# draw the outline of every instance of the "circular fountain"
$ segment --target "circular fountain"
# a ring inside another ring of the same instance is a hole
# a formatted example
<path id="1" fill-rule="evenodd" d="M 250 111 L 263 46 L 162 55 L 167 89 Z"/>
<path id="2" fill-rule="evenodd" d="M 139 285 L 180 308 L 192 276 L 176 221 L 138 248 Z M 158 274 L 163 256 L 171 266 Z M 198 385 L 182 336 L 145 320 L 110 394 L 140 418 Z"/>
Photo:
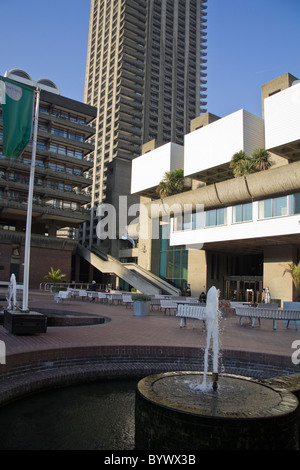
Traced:
<path id="1" fill-rule="evenodd" d="M 298 449 L 298 400 L 292 393 L 278 391 L 247 378 L 218 373 L 219 342 L 218 337 L 218 290 L 214 286 L 208 291 L 205 317 L 206 321 L 207 341 L 204 358 L 204 373 L 179 371 L 159 374 L 146 377 L 138 383 L 136 395 L 135 434 L 135 444 L 137 450 L 277 450 Z M 208 352 L 211 340 L 213 352 L 213 372 L 208 374 Z"/>

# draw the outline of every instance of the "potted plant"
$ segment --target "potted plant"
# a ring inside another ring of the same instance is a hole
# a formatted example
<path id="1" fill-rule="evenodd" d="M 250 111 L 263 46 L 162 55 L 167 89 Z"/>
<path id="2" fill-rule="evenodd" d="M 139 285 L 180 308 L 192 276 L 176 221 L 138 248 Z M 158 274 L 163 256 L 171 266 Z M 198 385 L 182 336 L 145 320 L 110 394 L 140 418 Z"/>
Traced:
<path id="1" fill-rule="evenodd" d="M 169 196 L 187 191 L 189 189 L 189 186 L 186 186 L 186 179 L 184 176 L 184 169 L 177 169 L 172 171 L 166 172 L 163 179 L 160 183 L 156 190 L 156 191 L 162 199 Z"/>
<path id="2" fill-rule="evenodd" d="M 296 301 L 300 301 L 300 262 L 297 264 L 293 263 L 289 263 L 288 265 L 289 267 L 284 271 L 283 275 L 288 272 L 291 276 L 296 290 Z"/>
<path id="3" fill-rule="evenodd" d="M 136 316 L 144 316 L 148 315 L 151 297 L 145 294 L 134 294 L 132 295 L 133 305 L 133 315 Z"/>
<path id="4" fill-rule="evenodd" d="M 62 273 L 60 269 L 54 270 L 53 267 L 51 267 L 50 272 L 44 278 L 52 282 L 51 288 L 51 292 L 55 292 L 53 293 L 56 294 L 61 290 L 65 290 L 65 288 L 60 288 L 62 287 L 57 286 L 57 284 L 62 282 L 66 277 L 66 275 Z"/>

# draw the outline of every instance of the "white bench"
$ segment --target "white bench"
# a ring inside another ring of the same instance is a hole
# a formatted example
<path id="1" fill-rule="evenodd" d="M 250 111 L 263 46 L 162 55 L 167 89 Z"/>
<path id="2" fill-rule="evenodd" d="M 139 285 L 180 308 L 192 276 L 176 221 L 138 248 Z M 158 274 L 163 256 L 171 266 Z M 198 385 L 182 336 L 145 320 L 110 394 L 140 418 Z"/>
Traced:
<path id="1" fill-rule="evenodd" d="M 87 295 L 87 296 L 90 300 L 90 301 L 98 299 L 98 292 L 92 291 L 86 291 Z"/>
<path id="2" fill-rule="evenodd" d="M 130 294 L 122 294 L 122 303 L 126 305 L 126 309 L 128 306 L 128 305 L 132 305 L 133 304 L 132 295 Z"/>
<path id="3" fill-rule="evenodd" d="M 108 302 L 108 295 L 110 294 L 102 292 L 98 292 L 97 295 L 99 301 L 102 302 Z"/>
<path id="4" fill-rule="evenodd" d="M 174 310 L 174 312 L 177 308 L 177 303 L 170 300 L 160 300 L 160 308 L 163 309 L 164 309 L 164 314 L 166 314 L 166 311 L 169 310 L 169 314 L 170 316 L 171 310 Z"/>
<path id="5" fill-rule="evenodd" d="M 107 294 L 107 298 L 110 303 L 113 304 L 114 302 L 118 304 L 120 304 L 122 301 L 122 294 L 116 293 L 110 293 L 112 294 Z"/>
<path id="6" fill-rule="evenodd" d="M 267 306 L 262 308 L 248 307 L 235 307 L 236 314 L 240 319 L 240 323 L 242 326 L 244 318 L 249 318 L 252 327 L 254 327 L 255 321 L 257 319 L 260 327 L 260 319 L 269 319 L 273 321 L 273 329 L 276 330 L 276 320 L 287 320 L 287 328 L 288 328 L 290 321 L 295 321 L 300 320 L 300 311 L 283 309 L 284 310 L 280 310 L 275 308 L 268 308 Z"/>
<path id="7" fill-rule="evenodd" d="M 55 297 L 57 303 L 61 301 L 62 302 L 64 301 L 62 300 L 70 299 L 71 297 L 71 292 L 69 291 L 59 291 L 57 295 Z"/>
<path id="8" fill-rule="evenodd" d="M 205 311 L 206 307 L 195 305 L 187 305 L 180 303 L 178 306 L 176 314 L 177 317 L 180 317 L 180 328 L 181 328 L 184 321 L 184 326 L 186 326 L 186 319 L 189 318 L 194 319 L 193 328 L 195 327 L 196 320 L 201 320 L 205 321 Z"/>
<path id="9" fill-rule="evenodd" d="M 300 311 L 300 302 L 286 301 L 284 301 L 283 304 L 283 309 L 286 310 L 293 310 Z M 294 321 L 294 325 L 297 331 L 300 322 L 296 320 L 292 320 Z M 288 327 L 291 320 L 287 322 L 287 325 Z"/>

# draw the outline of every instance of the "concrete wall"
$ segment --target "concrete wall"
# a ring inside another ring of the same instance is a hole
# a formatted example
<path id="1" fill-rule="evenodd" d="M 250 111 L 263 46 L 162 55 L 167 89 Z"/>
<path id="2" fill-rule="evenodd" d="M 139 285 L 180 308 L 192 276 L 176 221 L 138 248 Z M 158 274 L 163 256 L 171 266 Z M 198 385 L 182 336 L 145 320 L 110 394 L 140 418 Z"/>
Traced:
<path id="1" fill-rule="evenodd" d="M 265 145 L 266 149 L 271 149 L 280 145 L 287 144 L 295 141 L 299 139 L 300 115 L 300 80 L 297 83 L 291 87 L 265 99 L 264 105 L 265 123 Z"/>
<path id="2" fill-rule="evenodd" d="M 188 261 L 188 283 L 190 283 L 192 292 L 192 296 L 199 297 L 201 292 L 207 292 L 207 271 L 206 252 L 203 250 L 189 250 Z"/>
<path id="3" fill-rule="evenodd" d="M 184 150 L 182 146 L 172 143 L 168 143 L 134 159 L 132 162 L 131 189 L 131 193 L 134 194 L 144 190 L 158 186 L 161 181 L 164 177 L 165 173 L 177 169 L 183 168 L 183 164 Z"/>
<path id="4" fill-rule="evenodd" d="M 292 279 L 289 273 L 283 275 L 285 269 L 288 268 L 288 264 L 295 261 L 296 253 L 296 248 L 290 245 L 280 245 L 280 249 L 276 246 L 265 247 L 264 252 L 264 287 L 269 287 L 272 298 L 281 299 L 281 301 L 293 301 L 293 284 Z"/>
<path id="5" fill-rule="evenodd" d="M 264 146 L 264 125 L 262 119 L 242 109 L 223 118 L 209 124 L 185 136 L 185 148 L 184 173 L 186 177 L 230 162 L 234 153 L 244 150 L 249 156 L 256 149 Z"/>

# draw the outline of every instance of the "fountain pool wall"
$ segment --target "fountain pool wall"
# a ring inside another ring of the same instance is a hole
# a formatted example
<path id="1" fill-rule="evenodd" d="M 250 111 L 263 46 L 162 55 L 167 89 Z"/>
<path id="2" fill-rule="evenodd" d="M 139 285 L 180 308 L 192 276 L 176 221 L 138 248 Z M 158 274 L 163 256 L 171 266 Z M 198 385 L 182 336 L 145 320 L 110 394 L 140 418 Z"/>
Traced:
<path id="1" fill-rule="evenodd" d="M 166 451 L 211 450 L 298 450 L 298 409 L 299 403 L 296 397 L 290 392 L 276 390 L 268 386 L 246 378 L 225 374 L 220 378 L 217 391 L 210 386 L 202 390 L 198 389 L 203 379 L 201 373 L 187 371 L 158 374 L 146 377 L 138 383 L 136 398 L 135 431 L 135 445 L 137 450 Z"/>
<path id="2" fill-rule="evenodd" d="M 6 364 L 0 364 L 0 405 L 4 405 L 24 396 L 43 391 L 75 384 L 115 379 L 126 380 L 134 378 L 137 382 L 147 376 L 155 374 L 173 371 L 193 371 L 197 372 L 203 370 L 203 351 L 199 348 L 172 347 L 166 346 L 118 346 L 96 346 L 38 350 L 20 354 L 8 355 Z M 253 377 L 260 382 L 268 384 L 272 387 L 285 390 L 289 389 L 297 396 L 300 390 L 300 379 L 299 368 L 292 364 L 290 357 L 240 351 L 222 350 L 222 364 L 227 373 Z"/>
<path id="3" fill-rule="evenodd" d="M 168 346 L 117 345 L 115 346 L 93 346 L 83 347 L 40 350 L 6 356 L 6 364 L 0 364 L 0 405 L 28 394 L 46 390 L 53 387 L 69 385 L 75 383 L 92 381 L 100 379 L 136 377 L 141 378 L 152 374 L 170 371 L 203 371 L 203 350 L 199 348 L 176 347 Z M 222 365 L 227 373 L 251 377 L 262 380 L 290 374 L 296 374 L 300 371 L 298 366 L 293 364 L 290 357 L 272 355 L 264 353 L 254 353 L 242 351 L 222 350 Z"/>

